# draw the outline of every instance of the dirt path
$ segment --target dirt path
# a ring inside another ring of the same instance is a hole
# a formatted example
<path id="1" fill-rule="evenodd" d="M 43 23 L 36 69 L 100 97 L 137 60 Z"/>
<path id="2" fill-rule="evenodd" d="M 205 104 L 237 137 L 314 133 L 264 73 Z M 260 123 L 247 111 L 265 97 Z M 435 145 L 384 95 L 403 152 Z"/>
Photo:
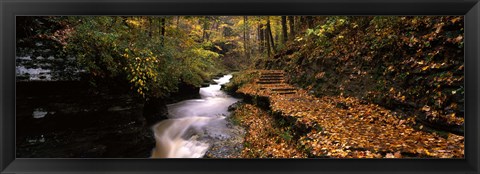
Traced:
<path id="1" fill-rule="evenodd" d="M 267 100 L 267 104 L 273 115 L 277 115 L 289 121 L 294 130 L 293 137 L 297 137 L 297 142 L 302 150 L 311 157 L 361 158 L 365 157 L 376 158 L 428 157 L 449 158 L 464 158 L 464 137 L 447 133 L 441 135 L 422 131 L 422 126 L 413 129 L 414 120 L 401 117 L 398 113 L 373 104 L 351 97 L 330 96 L 318 98 L 311 95 L 306 91 L 295 87 L 286 83 L 283 71 L 273 70 L 260 70 L 260 76 L 251 83 L 242 86 L 237 92 L 257 99 L 262 98 Z"/>

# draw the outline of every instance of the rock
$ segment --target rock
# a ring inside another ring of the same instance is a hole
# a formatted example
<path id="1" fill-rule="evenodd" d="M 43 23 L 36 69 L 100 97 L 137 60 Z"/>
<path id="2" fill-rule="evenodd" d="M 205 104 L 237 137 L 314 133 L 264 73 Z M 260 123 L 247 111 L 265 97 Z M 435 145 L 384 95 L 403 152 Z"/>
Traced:
<path id="1" fill-rule="evenodd" d="M 33 113 L 33 115 L 32 113 L 33 118 L 39 119 L 37 118 L 42 118 L 46 116 L 48 112 L 46 111 L 42 108 L 36 108 Z"/>
<path id="2" fill-rule="evenodd" d="M 237 101 L 239 102 L 236 102 L 228 107 L 228 111 L 230 112 L 235 110 L 244 103 L 241 101 Z"/>
<path id="3" fill-rule="evenodd" d="M 143 115 L 146 121 L 147 126 L 151 126 L 160 121 L 168 118 L 168 109 L 164 100 L 159 98 L 152 98 L 145 102 L 145 103 L 143 111 Z"/>
<path id="4" fill-rule="evenodd" d="M 109 108 L 108 107 L 108 111 L 123 111 L 131 109 L 130 107 L 125 107 L 117 106 L 113 106 Z"/>
<path id="5" fill-rule="evenodd" d="M 228 134 L 230 136 L 226 137 L 220 136 L 210 137 L 210 143 L 212 144 L 205 154 L 204 158 L 237 158 L 241 156 L 241 153 L 244 147 L 243 148 L 244 137 L 246 132 L 244 128 L 240 126 L 236 126 L 229 122 L 227 124 L 229 128 L 224 133 Z"/>

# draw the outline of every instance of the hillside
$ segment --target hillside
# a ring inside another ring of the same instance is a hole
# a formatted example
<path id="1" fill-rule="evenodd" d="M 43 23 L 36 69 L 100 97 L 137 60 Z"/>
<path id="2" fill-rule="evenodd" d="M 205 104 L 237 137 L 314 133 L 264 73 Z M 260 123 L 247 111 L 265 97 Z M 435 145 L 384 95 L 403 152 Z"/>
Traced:
<path id="1" fill-rule="evenodd" d="M 279 69 L 285 70 L 289 82 L 307 90 L 316 96 L 338 96 L 353 97 L 380 105 L 395 111 L 401 111 L 407 117 L 414 117 L 416 121 L 433 129 L 463 134 L 464 110 L 464 84 L 463 21 L 462 17 L 448 16 L 450 17 L 328 17 L 319 20 L 318 25 L 314 28 L 305 30 L 305 35 L 297 36 L 295 41 L 289 43 L 286 48 L 281 50 L 271 58 L 261 59 L 256 64 L 256 68 Z"/>

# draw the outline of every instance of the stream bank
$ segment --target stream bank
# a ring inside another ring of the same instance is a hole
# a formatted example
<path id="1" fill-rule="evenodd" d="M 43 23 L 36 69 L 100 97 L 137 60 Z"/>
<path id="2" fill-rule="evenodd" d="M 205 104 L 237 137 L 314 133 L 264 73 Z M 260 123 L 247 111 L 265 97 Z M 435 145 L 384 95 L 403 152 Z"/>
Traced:
<path id="1" fill-rule="evenodd" d="M 154 139 L 150 127 L 145 124 L 145 105 L 143 99 L 131 97 L 127 92 L 116 89 L 105 90 L 94 92 L 88 90 L 91 86 L 85 81 L 20 81 L 16 83 L 17 89 L 16 94 L 16 119 L 17 123 L 16 130 L 17 137 L 16 142 L 17 148 L 16 157 L 21 158 L 148 158 L 154 145 Z M 157 115 L 167 115 L 166 104 L 172 103 L 181 99 L 198 97 L 198 88 L 185 85 L 180 85 L 179 89 L 183 91 L 171 95 L 170 99 L 163 101 L 164 110 L 157 110 Z"/>
<path id="2" fill-rule="evenodd" d="M 216 116 L 225 118 L 229 116 L 228 107 L 239 100 L 229 96 L 220 90 L 220 85 L 216 79 L 214 84 L 204 88 L 200 88 L 185 84 L 179 85 L 179 92 L 173 94 L 167 99 L 160 99 L 156 102 L 144 103 L 143 99 L 132 97 L 122 90 L 114 90 L 91 93 L 88 82 L 78 81 L 28 81 L 17 82 L 17 122 L 23 123 L 17 125 L 17 158 L 147 158 L 151 156 L 152 150 L 155 146 L 155 139 L 151 127 L 147 122 L 160 122 L 168 118 L 168 112 L 179 116 L 195 112 L 203 118 L 210 116 Z M 208 148 L 198 157 L 213 158 L 229 158 L 238 156 L 242 148 L 244 129 L 232 123 L 230 119 L 220 119 L 202 132 L 198 133 L 195 138 L 209 144 Z M 154 120 L 145 120 L 153 117 Z"/>

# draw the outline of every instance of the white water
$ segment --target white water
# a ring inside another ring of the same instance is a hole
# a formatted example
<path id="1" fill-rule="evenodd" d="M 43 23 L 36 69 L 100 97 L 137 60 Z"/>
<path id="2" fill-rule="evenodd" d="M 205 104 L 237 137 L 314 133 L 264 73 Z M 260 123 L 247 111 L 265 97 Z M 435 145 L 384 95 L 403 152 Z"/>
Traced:
<path id="1" fill-rule="evenodd" d="M 226 75 L 221 78 L 213 81 L 219 83 L 216 85 L 211 85 L 208 87 L 200 88 L 200 92 L 201 99 L 196 99 L 188 100 L 168 105 L 169 119 L 160 122 L 153 126 L 153 130 L 156 142 L 156 146 L 152 151 L 152 158 L 202 158 L 212 143 L 207 140 L 214 138 L 219 139 L 229 138 L 227 123 L 225 119 L 229 113 L 227 107 L 239 100 L 228 95 L 220 90 L 222 84 L 228 83 L 233 75 Z"/>

